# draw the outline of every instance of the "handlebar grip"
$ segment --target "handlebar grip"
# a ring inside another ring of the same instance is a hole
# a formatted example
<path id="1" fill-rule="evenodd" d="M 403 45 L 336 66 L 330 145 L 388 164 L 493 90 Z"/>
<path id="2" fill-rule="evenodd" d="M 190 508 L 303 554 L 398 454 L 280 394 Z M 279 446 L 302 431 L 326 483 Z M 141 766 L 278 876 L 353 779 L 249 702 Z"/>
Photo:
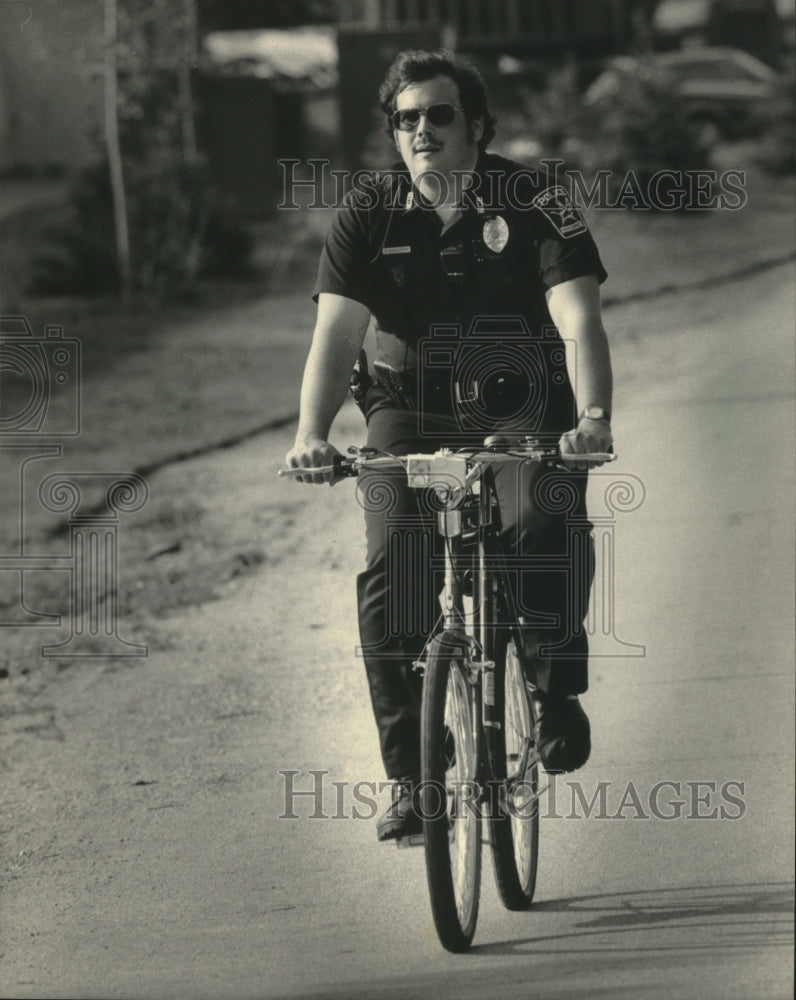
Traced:
<path id="1" fill-rule="evenodd" d="M 338 479 L 357 476 L 357 472 L 353 464 L 352 460 L 340 455 L 334 457 L 332 466 L 334 474 L 334 478 Z"/>
<path id="2" fill-rule="evenodd" d="M 343 456 L 335 456 L 331 465 L 315 467 L 292 467 L 279 469 L 277 473 L 279 477 L 289 477 L 310 474 L 325 473 L 332 472 L 334 480 L 354 476 L 357 474 L 351 461 Z"/>
<path id="3" fill-rule="evenodd" d="M 578 454 L 559 454 L 556 460 L 567 462 L 592 461 L 609 462 L 615 461 L 618 456 L 612 451 L 610 452 L 602 452 Z"/>

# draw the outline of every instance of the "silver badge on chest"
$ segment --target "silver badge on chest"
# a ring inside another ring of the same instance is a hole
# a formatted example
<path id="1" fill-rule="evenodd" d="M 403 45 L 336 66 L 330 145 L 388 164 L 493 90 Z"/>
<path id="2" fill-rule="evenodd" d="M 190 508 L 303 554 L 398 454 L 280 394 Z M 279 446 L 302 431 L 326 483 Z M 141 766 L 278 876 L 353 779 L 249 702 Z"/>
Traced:
<path id="1" fill-rule="evenodd" d="M 482 233 L 482 237 L 485 244 L 489 249 L 496 253 L 501 253 L 507 244 L 509 237 L 509 229 L 505 219 L 501 216 L 496 216 L 486 220 L 483 225 Z"/>

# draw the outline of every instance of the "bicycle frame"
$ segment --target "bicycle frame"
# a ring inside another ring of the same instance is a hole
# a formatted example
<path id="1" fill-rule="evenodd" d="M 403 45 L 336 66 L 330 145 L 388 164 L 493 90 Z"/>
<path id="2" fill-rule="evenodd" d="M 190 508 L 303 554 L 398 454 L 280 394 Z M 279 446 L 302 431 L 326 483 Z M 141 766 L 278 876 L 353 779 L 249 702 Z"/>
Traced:
<path id="1" fill-rule="evenodd" d="M 279 470 L 281 475 L 301 476 L 312 473 L 335 477 L 356 476 L 361 468 L 405 467 L 409 485 L 415 488 L 434 488 L 445 493 L 444 506 L 438 517 L 439 531 L 445 541 L 445 581 L 443 591 L 443 631 L 459 632 L 471 652 L 472 675 L 467 679 L 480 687 L 481 717 L 473 719 L 474 733 L 483 732 L 486 750 L 485 759 L 488 773 L 479 778 L 495 777 L 494 659 L 492 655 L 497 627 L 511 628 L 515 650 L 523 671 L 527 675 L 527 667 L 510 580 L 498 545 L 493 513 L 497 508 L 492 465 L 502 460 L 543 462 L 560 468 L 585 461 L 601 463 L 616 461 L 615 453 L 561 454 L 557 447 L 541 448 L 533 438 L 495 435 L 486 439 L 483 448 L 458 452 L 444 448 L 433 454 L 402 456 L 377 455 L 376 449 L 351 447 L 348 452 L 357 456 L 352 460 L 339 456 L 331 466 Z M 461 560 L 463 520 L 469 506 L 475 506 L 478 512 L 476 527 L 477 551 L 475 562 L 472 624 L 468 637 L 463 590 L 456 562 Z M 433 634 L 415 665 L 421 670 Z M 502 593 L 507 606 L 497 607 L 497 589 Z M 526 769 L 528 751 L 526 746 L 520 774 Z M 496 626 L 490 623 L 499 622 L 501 611 L 508 624 Z M 498 568 L 490 568 L 490 560 Z"/>
<path id="2" fill-rule="evenodd" d="M 481 791 L 496 785 L 494 731 L 501 724 L 495 720 L 495 661 L 493 655 L 497 628 L 510 628 L 523 671 L 527 668 L 511 586 L 498 543 L 495 516 L 498 509 L 493 470 L 487 460 L 477 460 L 468 470 L 460 489 L 451 489 L 448 483 L 439 483 L 446 490 L 445 507 L 438 515 L 438 530 L 444 542 L 444 573 L 442 626 L 444 631 L 459 632 L 470 651 L 468 681 L 476 687 L 478 695 L 472 702 L 472 729 L 479 737 L 485 753 L 480 754 L 479 783 Z M 468 516 L 475 513 L 474 536 L 475 550 L 472 556 L 472 614 L 467 615 L 461 569 Z M 524 775 L 530 748 L 526 745 L 519 773 Z M 426 649 L 415 665 L 421 670 Z M 423 485 L 433 485 L 433 473 Z M 411 481 L 413 472 L 410 458 L 409 475 Z"/>

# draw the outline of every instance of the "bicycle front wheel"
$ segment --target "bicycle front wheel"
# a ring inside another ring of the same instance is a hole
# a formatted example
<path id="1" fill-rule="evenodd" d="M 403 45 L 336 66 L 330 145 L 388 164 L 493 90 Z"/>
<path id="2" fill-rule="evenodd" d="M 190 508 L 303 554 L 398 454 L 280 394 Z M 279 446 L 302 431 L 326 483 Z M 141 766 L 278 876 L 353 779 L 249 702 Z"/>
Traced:
<path id="1" fill-rule="evenodd" d="M 495 748 L 495 776 L 500 782 L 500 793 L 493 805 L 489 822 L 496 881 L 503 904 L 510 910 L 523 910 L 530 906 L 535 892 L 539 841 L 538 760 L 534 744 L 533 719 L 521 663 L 510 631 L 505 629 L 498 633 L 495 652 L 495 709 L 500 728 L 494 730 Z"/>
<path id="2" fill-rule="evenodd" d="M 478 783 L 479 735 L 476 689 L 467 672 L 469 650 L 465 638 L 448 631 L 432 641 L 426 663 L 422 700 L 421 796 L 427 875 L 434 923 L 442 946 L 453 953 L 468 949 L 475 931 L 480 896 L 481 842 L 479 790 Z"/>

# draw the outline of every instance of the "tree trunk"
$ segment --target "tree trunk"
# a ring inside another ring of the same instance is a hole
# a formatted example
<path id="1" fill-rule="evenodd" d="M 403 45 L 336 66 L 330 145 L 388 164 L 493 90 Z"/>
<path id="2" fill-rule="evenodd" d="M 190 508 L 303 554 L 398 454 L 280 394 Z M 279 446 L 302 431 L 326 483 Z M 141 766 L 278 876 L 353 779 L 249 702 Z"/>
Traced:
<path id="1" fill-rule="evenodd" d="M 117 260 L 121 289 L 122 302 L 125 308 L 129 306 L 132 288 L 129 231 L 122 157 L 119 138 L 118 117 L 118 86 L 116 56 L 117 32 L 117 9 L 116 0 L 104 0 L 105 43 L 104 60 L 104 134 L 110 174 L 116 242 Z"/>
<path id="2" fill-rule="evenodd" d="M 197 37 L 197 21 L 195 0 L 183 0 L 182 45 L 182 57 L 179 61 L 177 72 L 183 152 L 185 162 L 190 165 L 196 164 L 198 157 L 191 75 L 192 69 L 196 61 L 198 44 Z"/>

